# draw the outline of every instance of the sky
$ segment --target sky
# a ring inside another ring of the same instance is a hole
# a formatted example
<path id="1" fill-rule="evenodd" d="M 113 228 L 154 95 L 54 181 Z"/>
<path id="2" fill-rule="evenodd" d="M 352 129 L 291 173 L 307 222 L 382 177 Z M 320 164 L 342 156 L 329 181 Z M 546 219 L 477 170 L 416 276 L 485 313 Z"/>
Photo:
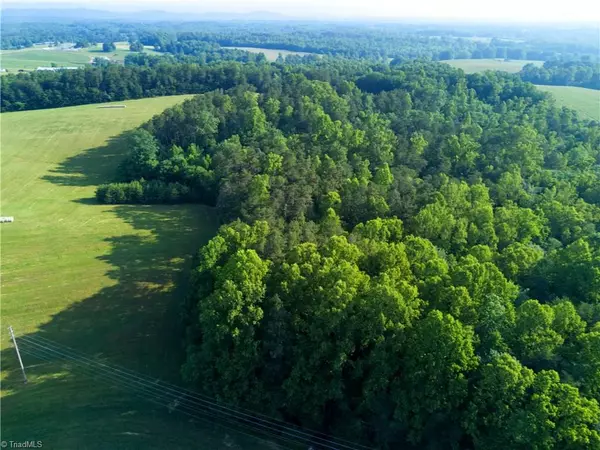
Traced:
<path id="1" fill-rule="evenodd" d="M 482 20 L 536 22 L 596 22 L 600 25 L 600 0 L 594 0 L 426 0 L 202 0 L 198 1 L 180 0 L 67 0 L 72 5 L 96 9 L 154 10 L 208 12 L 233 12 L 244 13 L 256 11 L 269 11 L 294 16 L 317 18 L 415 18 L 463 20 L 467 21 Z M 58 0 L 24 0 L 28 3 L 45 4 L 56 4 Z M 18 3 L 23 7 L 25 2 L 16 0 L 5 0 L 6 5 Z"/>

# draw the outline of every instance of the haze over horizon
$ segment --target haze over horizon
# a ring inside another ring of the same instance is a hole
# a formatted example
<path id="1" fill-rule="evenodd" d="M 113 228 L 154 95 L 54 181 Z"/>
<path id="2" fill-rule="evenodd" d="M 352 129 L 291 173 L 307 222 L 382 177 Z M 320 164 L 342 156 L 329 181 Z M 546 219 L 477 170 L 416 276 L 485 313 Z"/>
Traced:
<path id="1" fill-rule="evenodd" d="M 573 0 L 569 2 L 551 3 L 541 0 L 506 0 L 499 4 L 474 0 L 458 0 L 452 3 L 442 0 L 429 0 L 408 4 L 402 4 L 385 0 L 371 0 L 367 2 L 356 0 L 330 0 L 326 2 L 319 0 L 209 0 L 199 4 L 186 0 L 171 0 L 167 2 L 156 0 L 127 0 L 126 4 L 115 0 L 81 0 L 66 2 L 58 2 L 51 0 L 24 1 L 3 1 L 3 8 L 83 8 L 114 11 L 122 11 L 161 10 L 166 12 L 203 14 L 216 12 L 245 14 L 260 11 L 265 11 L 292 17 L 318 19 L 421 19 L 463 21 L 528 22 L 594 22 L 600 24 L 600 8 L 597 2 L 590 0 Z"/>

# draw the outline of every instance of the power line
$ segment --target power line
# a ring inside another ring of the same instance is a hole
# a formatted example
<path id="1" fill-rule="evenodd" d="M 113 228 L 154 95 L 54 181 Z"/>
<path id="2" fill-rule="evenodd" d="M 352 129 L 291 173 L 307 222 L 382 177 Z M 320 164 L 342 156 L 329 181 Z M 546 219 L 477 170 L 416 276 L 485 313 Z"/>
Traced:
<path id="1" fill-rule="evenodd" d="M 320 432 L 310 433 L 279 420 L 267 418 L 260 418 L 266 416 L 253 412 L 249 414 L 241 411 L 249 411 L 241 408 L 237 409 L 219 404 L 209 397 L 196 393 L 192 391 L 149 378 L 126 369 L 108 365 L 89 358 L 74 350 L 39 336 L 26 336 L 19 339 L 24 352 L 28 352 L 37 357 L 44 355 L 46 360 L 58 356 L 74 363 L 78 368 L 92 370 L 93 374 L 97 376 L 101 375 L 115 383 L 125 384 L 129 388 L 136 389 L 146 394 L 169 400 L 179 409 L 184 408 L 195 413 L 206 414 L 259 432 L 270 435 L 283 440 L 321 446 L 328 449 L 343 449 L 352 450 L 360 448 L 367 449 L 367 447 L 344 440 L 339 440 Z"/>
<path id="2" fill-rule="evenodd" d="M 301 427 L 291 424 L 245 408 L 219 404 L 215 399 L 197 392 L 188 389 L 163 382 L 157 379 L 153 379 L 122 367 L 111 366 L 105 366 L 124 374 L 130 375 L 167 390 L 174 391 L 178 393 L 186 393 L 191 397 L 200 401 L 206 401 L 213 405 L 226 410 L 245 415 L 252 419 L 288 429 L 305 436 L 335 443 L 343 448 L 351 449 L 356 447 L 368 450 L 370 447 L 332 436 L 322 432 Z M 67 346 L 62 345 L 38 335 L 39 336 L 24 336 L 19 339 L 36 340 L 60 349 L 62 353 L 66 353 L 78 358 L 100 364 L 101 362 L 87 358 L 84 354 Z"/>
<path id="3" fill-rule="evenodd" d="M 108 366 L 96 360 L 92 360 L 80 353 L 66 346 L 61 345 L 39 336 L 34 337 L 28 336 L 20 339 L 32 341 L 43 340 L 45 344 L 54 347 L 54 351 L 60 347 L 60 351 L 58 351 L 62 357 L 66 353 L 79 359 L 101 365 L 111 370 L 119 372 L 134 377 L 139 380 L 152 384 L 152 386 L 161 388 L 175 393 L 178 395 L 186 395 L 200 402 L 237 414 L 241 414 L 252 420 L 288 430 L 308 438 L 319 441 L 323 444 L 329 444 L 333 443 L 339 447 L 348 449 L 352 449 L 357 447 L 368 449 L 369 447 L 353 443 L 349 441 L 338 439 L 320 432 L 315 432 L 309 433 L 299 428 L 293 428 L 287 423 L 279 420 L 275 420 L 256 412 L 240 408 L 236 409 L 221 404 L 215 403 L 214 399 L 180 387 L 161 382 L 158 380 L 149 378 L 127 369 Z M 317 433 L 328 438 L 323 438 L 315 436 Z M 249 411 L 248 415 L 239 411 Z M 256 416 L 266 417 L 266 419 L 262 419 Z"/>
<path id="4" fill-rule="evenodd" d="M 274 438 L 294 443 L 299 443 L 298 440 L 294 441 L 286 436 L 282 436 L 276 433 L 290 434 L 264 426 L 257 427 L 255 423 L 247 420 L 241 420 L 235 416 L 225 415 L 220 411 L 213 408 L 203 409 L 201 405 L 187 399 L 183 396 L 176 396 L 170 395 L 159 388 L 137 380 L 114 373 L 111 373 L 109 369 L 88 363 L 84 365 L 75 360 L 66 358 L 70 363 L 79 370 L 93 377 L 108 381 L 123 389 L 131 388 L 138 394 L 151 395 L 163 401 L 159 404 L 168 408 L 181 411 L 185 413 L 195 413 L 207 415 L 216 419 L 222 420 L 241 427 L 268 435 Z M 25 351 L 38 357 L 44 356 L 47 361 L 52 361 L 52 357 L 56 357 L 58 352 L 47 347 L 43 348 L 31 343 L 21 341 L 21 345 L 25 344 L 26 348 Z M 146 400 L 157 402 L 144 396 Z M 304 444 L 309 442 L 300 442 Z M 292 435 L 292 438 L 297 438 Z"/>
<path id="5" fill-rule="evenodd" d="M 222 428 L 265 442 L 264 439 L 252 434 L 222 424 L 215 420 L 211 420 L 205 417 L 199 416 L 194 412 L 187 411 L 182 409 L 177 409 L 177 411 L 204 422 L 221 427 Z M 55 364 L 57 361 L 48 356 L 39 352 L 28 348 L 27 350 L 22 353 L 31 355 L 44 361 Z M 201 414 L 230 423 L 236 426 L 240 426 L 253 431 L 257 431 L 249 427 L 208 413 L 204 411 L 197 411 L 197 413 Z M 169 405 L 151 398 L 143 397 L 143 399 L 162 407 L 169 407 Z M 91 372 L 94 369 L 85 369 L 79 368 L 85 374 L 97 378 L 102 378 L 93 372 Z M 296 444 L 296 442 L 281 437 L 273 434 L 263 432 L 263 433 L 282 440 Z M 91 370 L 88 372 L 85 370 Z"/>

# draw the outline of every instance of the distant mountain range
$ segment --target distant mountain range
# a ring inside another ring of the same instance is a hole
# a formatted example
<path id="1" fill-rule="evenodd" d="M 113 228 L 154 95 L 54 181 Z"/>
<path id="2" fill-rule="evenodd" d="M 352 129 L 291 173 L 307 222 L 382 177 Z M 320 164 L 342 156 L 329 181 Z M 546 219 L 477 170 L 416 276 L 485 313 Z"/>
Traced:
<path id="1" fill-rule="evenodd" d="M 100 20 L 136 22 L 174 22 L 197 21 L 307 21 L 369 23 L 447 24 L 460 25 L 480 24 L 484 23 L 513 26 L 518 23 L 529 26 L 548 26 L 550 22 L 509 21 L 495 18 L 474 20 L 436 17 L 418 17 L 372 16 L 368 17 L 327 12 L 309 8 L 305 10 L 284 13 L 264 10 L 242 12 L 226 11 L 209 11 L 206 4 L 195 4 L 191 0 L 164 5 L 170 10 L 135 10 L 136 7 L 142 7 L 142 3 L 119 2 L 119 0 L 109 0 L 101 5 L 102 9 L 84 8 L 81 4 L 65 2 L 42 2 L 13 0 L 2 1 L 1 18 L 2 23 L 38 22 L 71 22 Z M 568 26 L 589 27 L 597 28 L 597 22 L 570 23 Z M 263 5 L 256 4 L 259 8 Z"/>
<path id="2" fill-rule="evenodd" d="M 236 21 L 250 20 L 254 21 L 263 20 L 267 21 L 280 20 L 293 20 L 298 18 L 268 11 L 256 11 L 245 13 L 219 12 L 199 12 L 187 11 L 183 12 L 152 10 L 135 11 L 125 10 L 104 10 L 76 7 L 72 4 L 58 3 L 32 3 L 28 4 L 18 3 L 3 3 L 2 8 L 2 22 L 63 22 L 97 20 L 119 20 L 141 22 L 179 21 L 195 21 L 199 20 L 222 21 Z"/>

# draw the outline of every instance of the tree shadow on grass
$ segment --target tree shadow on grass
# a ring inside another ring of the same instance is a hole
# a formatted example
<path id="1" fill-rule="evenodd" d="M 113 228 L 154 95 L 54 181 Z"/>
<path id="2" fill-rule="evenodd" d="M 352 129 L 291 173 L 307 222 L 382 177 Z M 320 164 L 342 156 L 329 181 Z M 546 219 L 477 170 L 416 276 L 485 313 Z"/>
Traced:
<path id="1" fill-rule="evenodd" d="M 151 206 L 116 206 L 113 211 L 120 219 L 128 223 L 135 229 L 144 231 L 141 235 L 135 234 L 107 238 L 112 250 L 109 255 L 97 257 L 109 265 L 108 277 L 117 283 L 113 286 L 105 288 L 87 300 L 75 304 L 54 317 L 52 321 L 42 327 L 44 335 L 66 345 L 77 343 L 80 348 L 85 342 L 85 352 L 98 356 L 109 355 L 112 362 L 130 367 L 135 370 L 152 371 L 151 376 L 172 377 L 174 368 L 180 367 L 180 343 L 182 334 L 179 317 L 179 308 L 186 289 L 185 280 L 191 254 L 210 238 L 217 226 L 213 213 L 207 208 L 199 205 Z"/>
<path id="2" fill-rule="evenodd" d="M 7 394 L 2 400 L 2 431 L 4 439 L 15 440 L 42 439 L 46 448 L 178 448 L 187 446 L 190 441 L 219 446 L 224 436 L 222 431 L 204 435 L 206 429 L 189 425 L 187 416 L 168 413 L 166 408 L 154 405 L 135 396 L 130 389 L 115 389 L 114 383 L 103 384 L 78 368 L 54 362 L 49 364 L 31 353 L 33 348 L 26 340 L 44 338 L 74 349 L 90 358 L 95 358 L 173 383 L 179 383 L 179 371 L 183 358 L 180 306 L 186 289 L 185 282 L 191 254 L 215 232 L 218 222 L 209 208 L 197 205 L 158 206 L 118 206 L 107 212 L 130 224 L 138 233 L 106 238 L 111 247 L 109 254 L 97 258 L 107 263 L 107 276 L 116 284 L 104 288 L 88 298 L 74 304 L 55 315 L 36 332 L 22 337 L 23 357 L 30 383 L 24 386 L 13 346 L 2 351 L 3 388 Z M 47 352 L 53 361 L 60 360 Z M 164 429 L 167 424 L 172 430 Z"/>
<path id="3" fill-rule="evenodd" d="M 115 218 L 130 225 L 134 233 L 107 237 L 111 251 L 96 258 L 107 264 L 106 274 L 112 284 L 57 313 L 34 333 L 20 337 L 29 383 L 24 386 L 14 348 L 10 345 L 1 352 L 2 370 L 2 436 L 6 441 L 43 440 L 45 448 L 69 449 L 74 448 L 112 449 L 121 448 L 265 448 L 261 441 L 240 441 L 241 437 L 212 426 L 189 425 L 189 417 L 177 412 L 172 414 L 163 406 L 157 406 L 133 394 L 129 388 L 104 382 L 75 366 L 63 363 L 51 353 L 43 353 L 52 360 L 47 362 L 32 353 L 32 340 L 48 339 L 94 358 L 172 383 L 180 383 L 179 371 L 184 356 L 182 347 L 181 304 L 186 290 L 185 281 L 192 254 L 215 233 L 219 222 L 210 208 L 198 205 L 122 205 L 104 209 L 109 224 Z M 64 161 L 46 180 L 59 185 L 92 186 L 113 180 L 117 162 L 124 156 L 124 134 L 104 146 L 91 149 Z M 75 200 L 84 207 L 98 208 L 92 198 Z"/>
<path id="4" fill-rule="evenodd" d="M 105 145 L 86 150 L 66 159 L 55 169 L 51 170 L 49 175 L 45 175 L 42 179 L 49 182 L 63 186 L 94 186 L 113 181 L 116 179 L 118 165 L 125 158 L 127 141 L 131 131 L 128 131 L 116 136 L 109 138 Z"/>

